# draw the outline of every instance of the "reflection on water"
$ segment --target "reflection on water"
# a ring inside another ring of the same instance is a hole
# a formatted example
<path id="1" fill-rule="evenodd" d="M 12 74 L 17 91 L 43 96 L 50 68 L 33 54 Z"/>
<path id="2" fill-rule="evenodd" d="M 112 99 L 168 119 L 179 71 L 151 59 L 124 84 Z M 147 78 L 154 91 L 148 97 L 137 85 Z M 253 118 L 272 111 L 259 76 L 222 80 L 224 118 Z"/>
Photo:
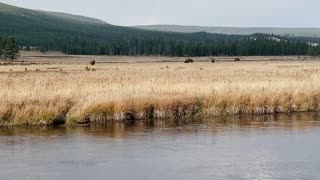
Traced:
<path id="1" fill-rule="evenodd" d="M 320 136 L 320 113 L 298 113 L 288 115 L 244 116 L 218 118 L 212 119 L 175 121 L 171 120 L 145 121 L 140 121 L 133 123 L 112 123 L 100 125 L 77 127 L 40 128 L 24 128 L 18 127 L 0 128 L 0 179 L 320 179 L 320 154 L 320 144 L 317 143 Z"/>

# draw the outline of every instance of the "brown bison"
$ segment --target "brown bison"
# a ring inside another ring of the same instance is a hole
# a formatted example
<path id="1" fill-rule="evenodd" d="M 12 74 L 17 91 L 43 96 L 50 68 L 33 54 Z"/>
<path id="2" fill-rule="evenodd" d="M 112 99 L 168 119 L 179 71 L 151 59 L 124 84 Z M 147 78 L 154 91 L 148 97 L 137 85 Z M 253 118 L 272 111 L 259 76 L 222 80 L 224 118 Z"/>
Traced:
<path id="1" fill-rule="evenodd" d="M 193 63 L 194 61 L 195 60 L 189 58 L 185 60 L 185 63 Z"/>
<path id="2" fill-rule="evenodd" d="M 93 66 L 94 66 L 96 62 L 94 61 L 96 60 L 92 60 L 91 62 L 90 60 L 90 64 Z"/>
<path id="3" fill-rule="evenodd" d="M 215 63 L 216 61 L 216 59 L 214 58 L 210 58 L 211 63 Z"/>
<path id="4" fill-rule="evenodd" d="M 238 61 L 240 61 L 240 58 L 235 58 L 236 63 Z"/>

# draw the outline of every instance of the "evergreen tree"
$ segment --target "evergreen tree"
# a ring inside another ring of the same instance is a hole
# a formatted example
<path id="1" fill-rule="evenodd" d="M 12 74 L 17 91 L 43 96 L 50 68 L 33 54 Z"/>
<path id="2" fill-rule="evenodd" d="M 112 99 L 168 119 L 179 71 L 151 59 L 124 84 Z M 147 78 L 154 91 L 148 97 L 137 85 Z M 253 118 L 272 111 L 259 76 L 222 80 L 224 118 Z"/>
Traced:
<path id="1" fill-rule="evenodd" d="M 41 46 L 40 48 L 40 52 L 45 53 L 48 51 L 48 47 L 46 46 Z"/>
<path id="2" fill-rule="evenodd" d="M 313 46 L 308 49 L 307 54 L 307 55 L 316 57 L 320 56 L 320 46 L 319 45 L 317 46 Z"/>
<path id="3" fill-rule="evenodd" d="M 3 57 L 4 49 L 4 41 L 2 37 L 0 37 L 0 59 L 4 58 Z"/>
<path id="4" fill-rule="evenodd" d="M 19 52 L 19 48 L 16 43 L 15 39 L 12 37 L 10 37 L 6 42 L 5 46 L 4 55 L 5 59 L 10 57 L 11 63 L 13 63 L 13 60 L 17 58 Z"/>
<path id="5" fill-rule="evenodd" d="M 26 46 L 26 50 L 25 48 L 26 51 L 31 51 L 31 50 L 30 46 Z"/>

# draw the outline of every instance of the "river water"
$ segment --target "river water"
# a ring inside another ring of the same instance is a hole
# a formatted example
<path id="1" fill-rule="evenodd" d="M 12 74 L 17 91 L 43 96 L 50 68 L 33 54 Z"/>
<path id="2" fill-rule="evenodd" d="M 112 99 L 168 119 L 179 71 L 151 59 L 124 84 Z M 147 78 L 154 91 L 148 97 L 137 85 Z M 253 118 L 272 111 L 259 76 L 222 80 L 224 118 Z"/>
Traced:
<path id="1" fill-rule="evenodd" d="M 101 179 L 115 180 L 120 179 L 140 180 L 147 179 L 156 180 L 223 179 L 320 179 L 320 113 L 299 113 L 301 114 L 245 117 L 228 117 L 216 119 L 196 120 L 184 120 L 140 121 L 133 123 L 113 123 L 101 125 L 77 127 L 40 128 L 24 128 L 20 127 L 0 128 L 0 180 L 15 179 L 23 179 L 38 180 L 47 179 L 60 180 L 64 179 L 73 180 L 86 179 L 90 180 Z"/>

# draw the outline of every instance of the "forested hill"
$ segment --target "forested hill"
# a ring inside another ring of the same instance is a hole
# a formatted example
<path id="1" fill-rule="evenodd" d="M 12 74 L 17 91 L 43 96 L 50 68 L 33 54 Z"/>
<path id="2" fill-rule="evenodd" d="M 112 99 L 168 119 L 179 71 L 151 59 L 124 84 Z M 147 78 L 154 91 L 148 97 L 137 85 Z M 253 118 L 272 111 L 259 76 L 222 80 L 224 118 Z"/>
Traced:
<path id="1" fill-rule="evenodd" d="M 133 28 L 110 25 L 100 20 L 79 16 L 62 13 L 54 13 L 20 8 L 0 3 L 0 37 L 14 36 L 17 40 L 19 46 L 35 46 L 39 47 L 43 50 L 57 50 L 62 51 L 68 54 L 84 54 L 107 55 L 153 55 L 176 56 L 189 56 L 230 55 L 305 55 L 311 47 L 305 39 L 297 39 L 265 34 L 243 35 L 234 35 L 212 34 L 204 32 L 190 33 L 161 32 L 144 30 Z"/>
<path id="2" fill-rule="evenodd" d="M 168 32 L 178 32 L 189 33 L 200 32 L 217 33 L 230 34 L 245 35 L 249 35 L 257 33 L 268 34 L 273 34 L 285 36 L 306 37 L 320 37 L 320 28 L 285 28 L 263 27 L 217 27 L 195 26 L 191 26 L 171 25 L 146 25 L 142 26 L 133 26 L 136 28 L 147 30 L 161 31 Z"/>

